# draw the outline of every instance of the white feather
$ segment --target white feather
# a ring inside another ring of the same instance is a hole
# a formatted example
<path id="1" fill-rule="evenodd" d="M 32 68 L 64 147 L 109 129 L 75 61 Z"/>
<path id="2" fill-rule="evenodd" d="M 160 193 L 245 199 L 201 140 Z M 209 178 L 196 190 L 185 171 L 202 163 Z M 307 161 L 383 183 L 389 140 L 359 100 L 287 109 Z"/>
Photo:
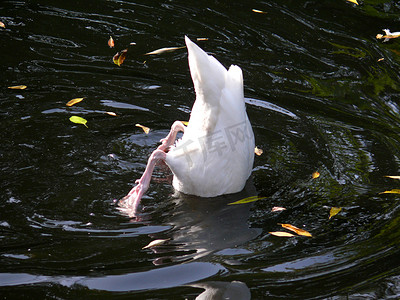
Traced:
<path id="1" fill-rule="evenodd" d="M 228 71 L 213 57 L 208 55 L 200 48 L 186 37 L 185 39 L 188 50 L 188 57 L 190 70 L 196 93 L 196 100 L 193 106 L 189 122 L 181 139 L 172 147 L 166 156 L 166 162 L 174 174 L 173 185 L 175 189 L 186 194 L 190 194 L 205 197 L 212 197 L 224 194 L 235 193 L 241 191 L 252 171 L 255 145 L 253 132 L 246 113 L 243 91 L 243 78 L 241 69 L 237 66 L 231 66 Z"/>

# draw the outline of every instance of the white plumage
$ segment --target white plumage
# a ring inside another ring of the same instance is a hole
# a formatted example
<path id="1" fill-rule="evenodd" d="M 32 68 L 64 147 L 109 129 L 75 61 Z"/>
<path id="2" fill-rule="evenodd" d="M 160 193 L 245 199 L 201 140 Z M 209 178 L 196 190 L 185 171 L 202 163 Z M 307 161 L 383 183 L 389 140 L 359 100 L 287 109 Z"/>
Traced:
<path id="1" fill-rule="evenodd" d="M 238 192 L 242 190 L 252 170 L 254 155 L 254 136 L 246 112 L 243 91 L 243 79 L 241 69 L 237 66 L 231 66 L 228 71 L 213 57 L 208 55 L 186 37 L 189 65 L 196 94 L 196 100 L 193 106 L 189 121 L 182 138 L 176 145 L 171 148 L 166 157 L 166 162 L 174 174 L 173 186 L 177 190 L 184 193 L 207 197 Z"/>
<path id="2" fill-rule="evenodd" d="M 153 153 L 149 159 L 147 167 L 141 179 L 137 180 L 137 184 L 120 203 L 122 207 L 135 211 L 142 195 L 147 190 L 156 160 L 164 160 L 174 174 L 173 183 L 174 188 L 182 193 L 206 197 L 212 197 L 224 194 L 235 193 L 242 190 L 252 171 L 254 156 L 254 135 L 246 111 L 243 92 L 243 78 L 241 69 L 233 64 L 228 70 L 213 57 L 207 54 L 189 39 L 185 37 L 188 54 L 189 66 L 196 93 L 196 98 L 187 127 L 178 121 L 174 123 L 168 136 L 162 140 L 162 144 Z M 184 131 L 182 138 L 175 142 L 177 131 Z"/>

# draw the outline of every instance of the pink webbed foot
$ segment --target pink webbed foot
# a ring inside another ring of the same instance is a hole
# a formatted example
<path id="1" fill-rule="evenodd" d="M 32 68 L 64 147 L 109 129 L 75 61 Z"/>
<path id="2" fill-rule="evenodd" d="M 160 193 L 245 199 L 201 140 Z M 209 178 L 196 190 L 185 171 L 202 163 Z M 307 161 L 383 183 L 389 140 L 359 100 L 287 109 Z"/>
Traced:
<path id="1" fill-rule="evenodd" d="M 177 133 L 180 131 L 184 132 L 185 128 L 185 127 L 181 121 L 175 121 L 171 127 L 171 129 L 169 133 L 166 138 L 161 139 L 160 141 L 162 144 L 156 149 L 160 150 L 165 151 L 172 145 L 173 145 L 176 139 Z"/>
<path id="2" fill-rule="evenodd" d="M 137 212 L 137 209 L 140 203 L 140 201 L 142 197 L 146 190 L 143 186 L 143 185 L 139 183 L 131 189 L 129 193 L 119 201 L 118 206 L 119 204 L 119 210 L 129 215 L 129 217 L 135 217 Z M 137 181 L 134 183 L 138 183 L 138 179 Z"/>
<path id="3" fill-rule="evenodd" d="M 148 161 L 145 171 L 140 179 L 136 180 L 135 184 L 138 184 L 132 188 L 128 194 L 119 201 L 119 210 L 129 215 L 129 217 L 135 217 L 137 213 L 137 209 L 140 203 L 141 198 L 147 190 L 149 186 L 152 174 L 157 161 L 161 160 L 165 160 L 166 156 L 166 152 L 156 149 L 151 155 Z"/>

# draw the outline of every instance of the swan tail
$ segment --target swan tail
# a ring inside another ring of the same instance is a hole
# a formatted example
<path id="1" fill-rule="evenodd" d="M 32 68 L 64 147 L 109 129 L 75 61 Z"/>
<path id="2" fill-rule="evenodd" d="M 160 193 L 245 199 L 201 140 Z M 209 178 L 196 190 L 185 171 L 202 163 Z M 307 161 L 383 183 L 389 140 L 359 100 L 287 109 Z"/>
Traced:
<path id="1" fill-rule="evenodd" d="M 202 98 L 210 105 L 218 106 L 220 101 L 222 91 L 225 86 L 225 79 L 227 75 L 227 69 L 213 57 L 209 55 L 194 43 L 187 37 L 184 38 L 188 49 L 188 57 L 190 70 L 196 93 L 197 99 Z"/>

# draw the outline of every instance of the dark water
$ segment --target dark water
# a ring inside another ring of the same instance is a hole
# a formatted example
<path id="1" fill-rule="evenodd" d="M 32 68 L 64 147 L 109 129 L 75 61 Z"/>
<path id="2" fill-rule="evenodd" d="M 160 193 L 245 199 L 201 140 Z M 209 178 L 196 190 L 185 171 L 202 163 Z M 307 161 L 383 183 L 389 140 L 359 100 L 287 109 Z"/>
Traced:
<path id="1" fill-rule="evenodd" d="M 400 217 L 398 196 L 380 192 L 400 188 L 400 182 L 383 176 L 399 174 L 400 156 L 399 78 L 400 41 L 394 40 L 384 43 L 374 38 L 384 27 L 399 32 L 400 6 L 398 1 L 362 1 L 358 7 L 346 1 L 163 1 L 1 1 L 0 19 L 7 27 L 0 30 L 1 68 L 0 113 L 1 117 L 0 296 L 9 299 L 193 299 L 204 291 L 232 291 L 243 299 L 250 294 L 253 299 L 391 299 L 400 296 Z M 175 196 L 167 180 L 169 173 L 161 168 L 143 200 L 141 218 L 137 223 L 117 211 L 113 201 L 125 195 L 144 169 L 148 156 L 166 134 L 174 120 L 187 120 L 194 96 L 185 49 L 152 57 L 142 54 L 160 48 L 184 45 L 184 36 L 209 38 L 198 45 L 216 56 L 224 65 L 237 64 L 243 69 L 248 113 L 254 129 L 257 146 L 265 152 L 256 158 L 252 179 L 242 193 L 213 199 Z M 314 237 L 281 238 L 272 236 L 268 232 L 283 230 L 277 223 L 289 223 L 308 230 Z M 114 53 L 128 47 L 128 56 L 121 68 L 112 63 Z M 256 193 L 267 198 L 250 204 L 226 205 Z M 68 121 L 73 114 L 88 119 L 88 128 Z M 167 239 L 166 243 L 152 249 L 141 249 L 154 239 Z M 64 103 L 75 97 L 87 97 L 82 102 L 68 109 Z M 330 207 L 343 207 L 338 215 L 328 220 Z M 116 49 L 110 49 L 106 43 L 111 34 L 116 42 Z M 21 84 L 29 86 L 24 90 L 11 90 L 6 87 Z M 151 127 L 147 136 L 136 123 Z M 288 208 L 281 212 L 270 212 L 275 205 Z M 322 174 L 316 180 L 310 176 L 315 170 Z M 252 9 L 263 10 L 266 14 L 254 13 Z M 116 112 L 117 117 L 109 116 L 106 111 Z"/>

